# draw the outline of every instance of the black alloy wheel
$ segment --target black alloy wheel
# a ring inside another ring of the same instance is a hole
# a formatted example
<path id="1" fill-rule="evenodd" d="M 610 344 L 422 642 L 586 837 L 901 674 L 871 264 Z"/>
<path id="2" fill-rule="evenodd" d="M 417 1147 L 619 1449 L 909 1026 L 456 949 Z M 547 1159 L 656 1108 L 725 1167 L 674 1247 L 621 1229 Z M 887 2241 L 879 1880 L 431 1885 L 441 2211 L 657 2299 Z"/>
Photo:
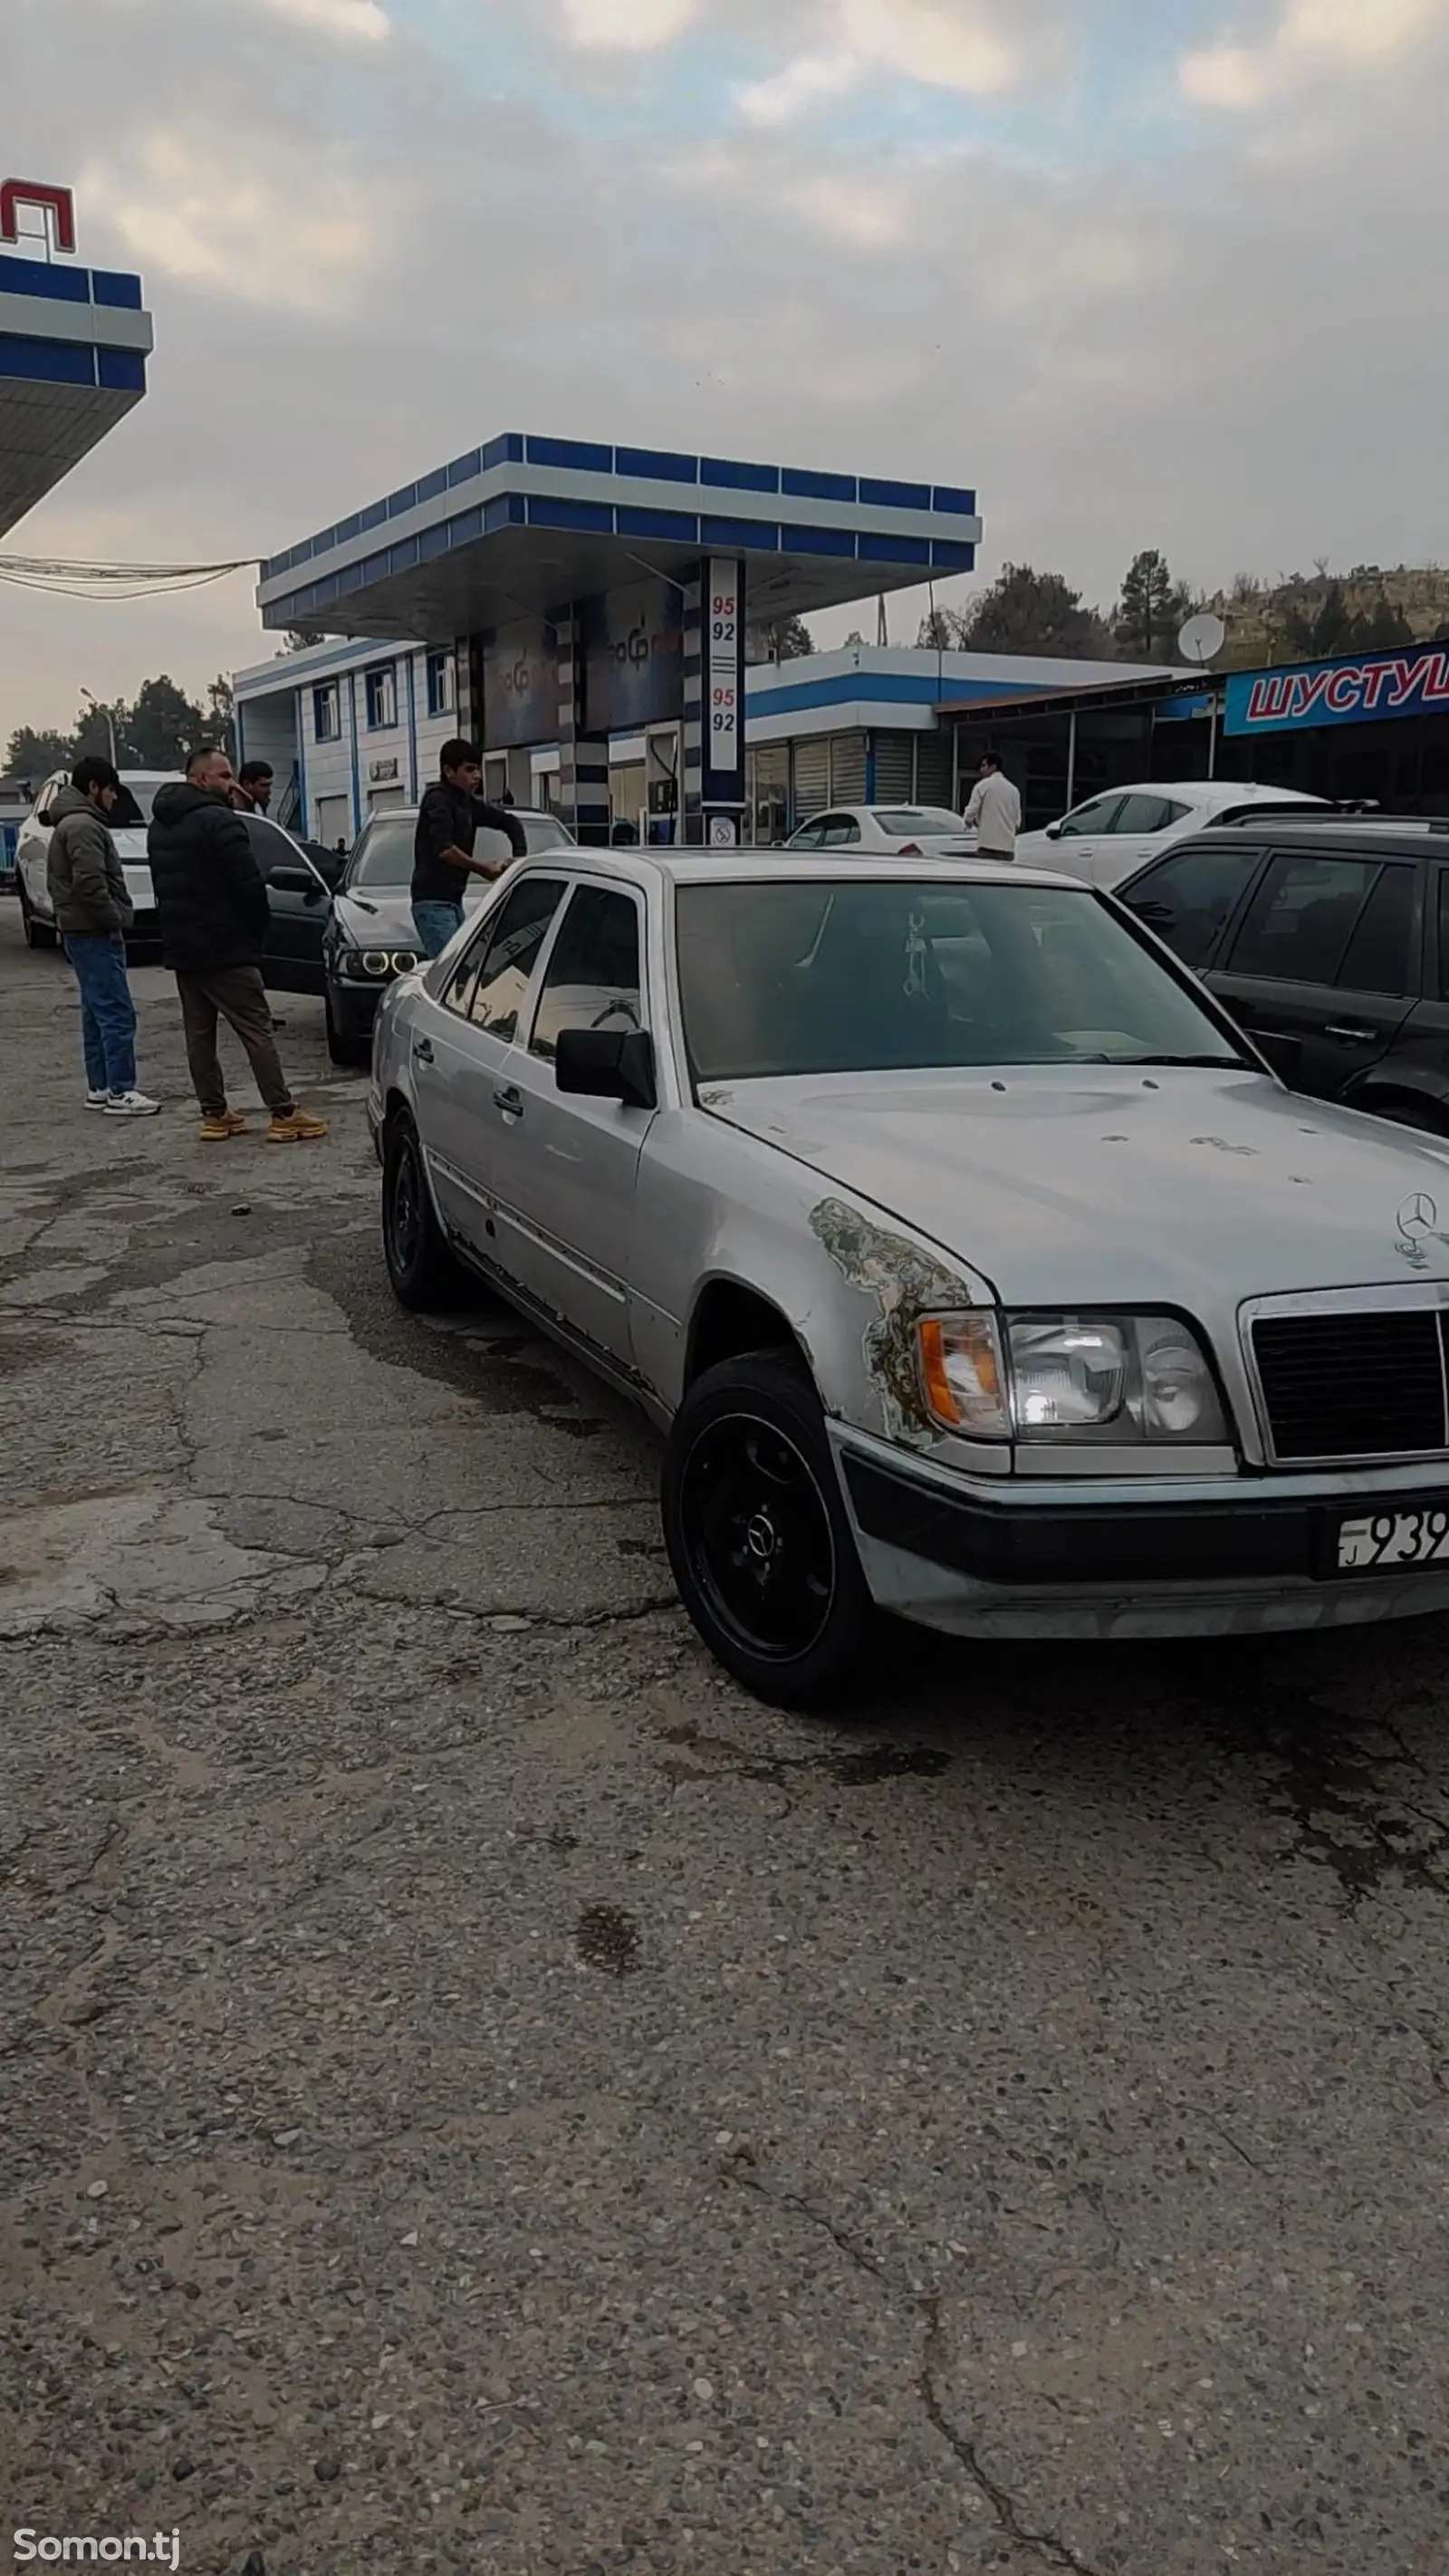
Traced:
<path id="1" fill-rule="evenodd" d="M 394 1111 L 384 1131 L 382 1191 L 382 1229 L 385 1260 L 393 1291 L 403 1305 L 416 1312 L 444 1311 L 469 1302 L 472 1283 L 446 1241 L 434 1209 L 416 1126 L 407 1111 Z"/>
<path id="2" fill-rule="evenodd" d="M 800 1709 L 842 1704 L 859 1688 L 873 1614 L 813 1384 L 801 1362 L 787 1354 L 745 1354 L 704 1374 L 689 1391 L 671 1430 L 665 1464 L 662 1512 L 671 1563 L 686 1609 L 711 1651 L 753 1692 L 776 1705 Z"/>

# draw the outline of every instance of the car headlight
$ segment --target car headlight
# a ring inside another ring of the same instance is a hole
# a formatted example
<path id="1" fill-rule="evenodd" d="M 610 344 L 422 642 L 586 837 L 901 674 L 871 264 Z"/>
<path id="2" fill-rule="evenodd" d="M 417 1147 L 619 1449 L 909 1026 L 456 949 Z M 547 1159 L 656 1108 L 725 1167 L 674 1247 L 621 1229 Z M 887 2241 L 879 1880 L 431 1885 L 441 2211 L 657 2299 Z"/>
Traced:
<path id="1" fill-rule="evenodd" d="M 411 971 L 418 961 L 415 952 L 409 949 L 390 951 L 378 948 L 361 949 L 346 947 L 338 951 L 336 959 L 337 972 L 345 979 L 374 983 Z"/>
<path id="2" fill-rule="evenodd" d="M 931 1416 L 944 1427 L 976 1439 L 1213 1445 L 1228 1438 L 1222 1405 L 1207 1357 L 1193 1328 L 1172 1315 L 1006 1314 L 979 1311 L 923 1318 L 917 1328 L 921 1377 Z"/>

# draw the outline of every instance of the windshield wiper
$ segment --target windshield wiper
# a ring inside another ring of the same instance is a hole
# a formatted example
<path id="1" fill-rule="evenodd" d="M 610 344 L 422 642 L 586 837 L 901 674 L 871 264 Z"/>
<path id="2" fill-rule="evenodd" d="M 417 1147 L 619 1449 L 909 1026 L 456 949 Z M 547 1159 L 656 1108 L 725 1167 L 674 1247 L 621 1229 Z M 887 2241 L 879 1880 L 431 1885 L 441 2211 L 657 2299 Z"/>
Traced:
<path id="1" fill-rule="evenodd" d="M 1247 1060 L 1237 1056 L 1220 1054 L 1154 1054 L 1135 1056 L 1105 1056 L 1097 1060 L 1117 1066 L 1134 1068 L 1139 1067 L 1229 1068 L 1247 1069 Z"/>

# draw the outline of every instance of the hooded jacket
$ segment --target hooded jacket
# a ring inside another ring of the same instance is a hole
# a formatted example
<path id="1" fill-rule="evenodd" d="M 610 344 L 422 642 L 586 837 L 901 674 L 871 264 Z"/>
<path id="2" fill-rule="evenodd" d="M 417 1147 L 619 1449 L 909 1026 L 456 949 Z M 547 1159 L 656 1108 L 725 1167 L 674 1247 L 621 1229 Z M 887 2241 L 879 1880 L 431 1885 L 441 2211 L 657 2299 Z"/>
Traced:
<path id="1" fill-rule="evenodd" d="M 148 852 L 165 965 L 178 973 L 206 974 L 262 964 L 270 917 L 267 893 L 244 822 L 226 802 L 185 782 L 165 786 L 155 796 L 148 834 Z"/>
<path id="2" fill-rule="evenodd" d="M 103 816 L 84 794 L 68 783 L 52 798 L 48 811 L 53 827 L 47 855 L 47 882 L 60 936 L 123 935 L 135 917 L 119 855 Z"/>

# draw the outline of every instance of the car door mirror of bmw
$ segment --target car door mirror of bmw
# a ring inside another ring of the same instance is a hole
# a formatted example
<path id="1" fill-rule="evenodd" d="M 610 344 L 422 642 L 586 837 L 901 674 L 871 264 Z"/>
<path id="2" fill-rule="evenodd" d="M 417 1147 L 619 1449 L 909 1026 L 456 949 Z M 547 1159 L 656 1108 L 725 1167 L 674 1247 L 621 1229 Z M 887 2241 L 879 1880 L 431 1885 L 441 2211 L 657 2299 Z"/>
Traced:
<path id="1" fill-rule="evenodd" d="M 563 1029 L 557 1036 L 554 1063 L 556 1085 L 561 1092 L 619 1101 L 623 1106 L 651 1110 L 658 1106 L 652 1039 L 647 1031 L 633 1030 Z"/>

